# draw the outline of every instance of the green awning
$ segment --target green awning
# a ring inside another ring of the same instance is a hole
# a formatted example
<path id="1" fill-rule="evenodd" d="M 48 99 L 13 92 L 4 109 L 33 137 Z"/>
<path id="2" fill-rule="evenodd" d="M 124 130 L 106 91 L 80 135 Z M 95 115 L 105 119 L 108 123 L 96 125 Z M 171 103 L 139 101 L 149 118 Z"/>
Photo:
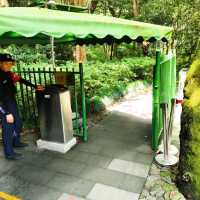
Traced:
<path id="1" fill-rule="evenodd" d="M 82 44 L 110 43 L 115 42 L 121 43 L 122 42 L 130 42 L 136 40 L 151 40 L 149 41 L 162 40 L 167 41 L 171 39 L 173 28 L 162 26 L 122 19 L 98 15 L 94 15 L 82 13 L 76 13 L 53 10 L 42 8 L 16 8 L 0 8 L 0 44 L 8 44 L 13 43 L 17 44 L 30 43 L 49 44 L 50 37 L 54 37 L 56 43 L 61 42 L 72 42 Z"/>

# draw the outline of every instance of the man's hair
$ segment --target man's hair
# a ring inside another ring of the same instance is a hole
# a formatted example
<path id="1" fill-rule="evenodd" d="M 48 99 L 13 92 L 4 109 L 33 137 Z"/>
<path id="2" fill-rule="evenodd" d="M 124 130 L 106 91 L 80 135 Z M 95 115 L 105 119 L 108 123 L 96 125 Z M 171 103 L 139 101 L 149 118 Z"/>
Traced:
<path id="1" fill-rule="evenodd" d="M 0 56 L 0 61 L 3 62 L 7 62 L 5 61 L 10 62 L 14 61 L 13 62 L 16 60 L 12 57 L 12 55 L 5 53 L 1 53 Z"/>

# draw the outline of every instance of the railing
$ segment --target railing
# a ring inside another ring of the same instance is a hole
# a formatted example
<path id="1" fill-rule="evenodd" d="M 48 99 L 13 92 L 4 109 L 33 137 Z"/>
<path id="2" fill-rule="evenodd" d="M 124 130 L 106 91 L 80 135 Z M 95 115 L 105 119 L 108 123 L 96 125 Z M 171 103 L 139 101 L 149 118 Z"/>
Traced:
<path id="1" fill-rule="evenodd" d="M 83 66 L 81 62 L 77 71 L 75 68 L 70 69 L 66 68 L 54 68 L 56 69 L 48 68 L 23 68 L 19 70 L 15 71 L 17 73 L 26 80 L 31 82 L 36 85 L 43 85 L 45 86 L 51 84 L 60 84 L 64 85 L 69 89 L 71 97 L 71 103 L 73 115 L 73 121 L 74 135 L 81 137 L 84 141 L 88 141 L 87 123 L 86 108 L 85 98 L 84 81 Z M 18 91 L 17 95 L 17 99 L 19 107 L 20 112 L 24 122 L 27 124 L 38 127 L 38 115 L 36 103 L 35 93 L 34 89 L 21 84 L 17 86 Z"/>
<path id="2" fill-rule="evenodd" d="M 29 5 L 30 1 L 31 0 L 14 0 L 10 1 L 12 0 L 7 0 L 8 4 L 7 6 L 14 7 L 25 7 Z M 6 3 L 6 0 L 5 1 Z"/>
<path id="3" fill-rule="evenodd" d="M 20 113 L 24 122 L 31 125 L 36 125 L 37 123 L 38 116 L 36 103 L 35 94 L 35 89 L 29 87 L 22 84 L 18 85 L 17 86 L 17 91 L 18 89 L 17 98 Z M 58 72 L 62 72 L 71 73 L 67 70 L 69 69 L 58 68 L 54 69 L 50 68 L 23 68 L 19 71 L 14 71 L 17 73 L 22 77 L 28 81 L 36 85 L 41 85 L 45 86 L 51 84 L 56 84 L 55 73 Z M 76 73 L 73 70 L 72 73 Z"/>

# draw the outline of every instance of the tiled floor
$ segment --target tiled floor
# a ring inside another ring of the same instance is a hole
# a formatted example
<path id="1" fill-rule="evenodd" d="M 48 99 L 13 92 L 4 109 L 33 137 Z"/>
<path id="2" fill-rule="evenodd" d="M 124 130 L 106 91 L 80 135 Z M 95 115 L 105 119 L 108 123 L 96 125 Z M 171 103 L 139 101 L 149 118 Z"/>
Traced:
<path id="1" fill-rule="evenodd" d="M 21 161 L 14 162 L 5 160 L 0 153 L 0 190 L 19 197 L 24 200 L 112 200 L 137 200 L 143 188 L 153 156 L 150 146 L 151 122 L 150 114 L 151 110 L 147 108 L 147 104 L 151 107 L 151 101 L 145 96 L 140 94 L 137 98 L 131 97 L 127 100 L 114 107 L 110 114 L 103 119 L 98 125 L 89 130 L 89 142 L 80 144 L 64 155 L 58 153 L 47 151 L 38 151 L 34 144 L 34 137 L 30 135 L 29 140 L 30 145 L 27 149 L 21 150 L 25 158 Z M 140 102 L 145 103 L 145 107 L 138 107 Z M 125 109 L 123 111 L 123 104 Z"/>

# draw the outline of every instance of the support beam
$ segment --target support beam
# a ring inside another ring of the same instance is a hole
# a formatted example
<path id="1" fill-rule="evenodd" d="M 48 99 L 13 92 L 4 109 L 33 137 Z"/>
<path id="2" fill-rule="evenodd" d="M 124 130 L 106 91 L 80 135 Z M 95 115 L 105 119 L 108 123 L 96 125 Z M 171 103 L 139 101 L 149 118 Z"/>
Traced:
<path id="1" fill-rule="evenodd" d="M 83 140 L 86 141 L 88 140 L 88 136 L 87 123 L 86 106 L 85 97 L 84 80 L 83 68 L 83 64 L 81 63 L 79 63 L 80 79 L 81 94 L 82 110 L 82 119 L 83 135 Z"/>

